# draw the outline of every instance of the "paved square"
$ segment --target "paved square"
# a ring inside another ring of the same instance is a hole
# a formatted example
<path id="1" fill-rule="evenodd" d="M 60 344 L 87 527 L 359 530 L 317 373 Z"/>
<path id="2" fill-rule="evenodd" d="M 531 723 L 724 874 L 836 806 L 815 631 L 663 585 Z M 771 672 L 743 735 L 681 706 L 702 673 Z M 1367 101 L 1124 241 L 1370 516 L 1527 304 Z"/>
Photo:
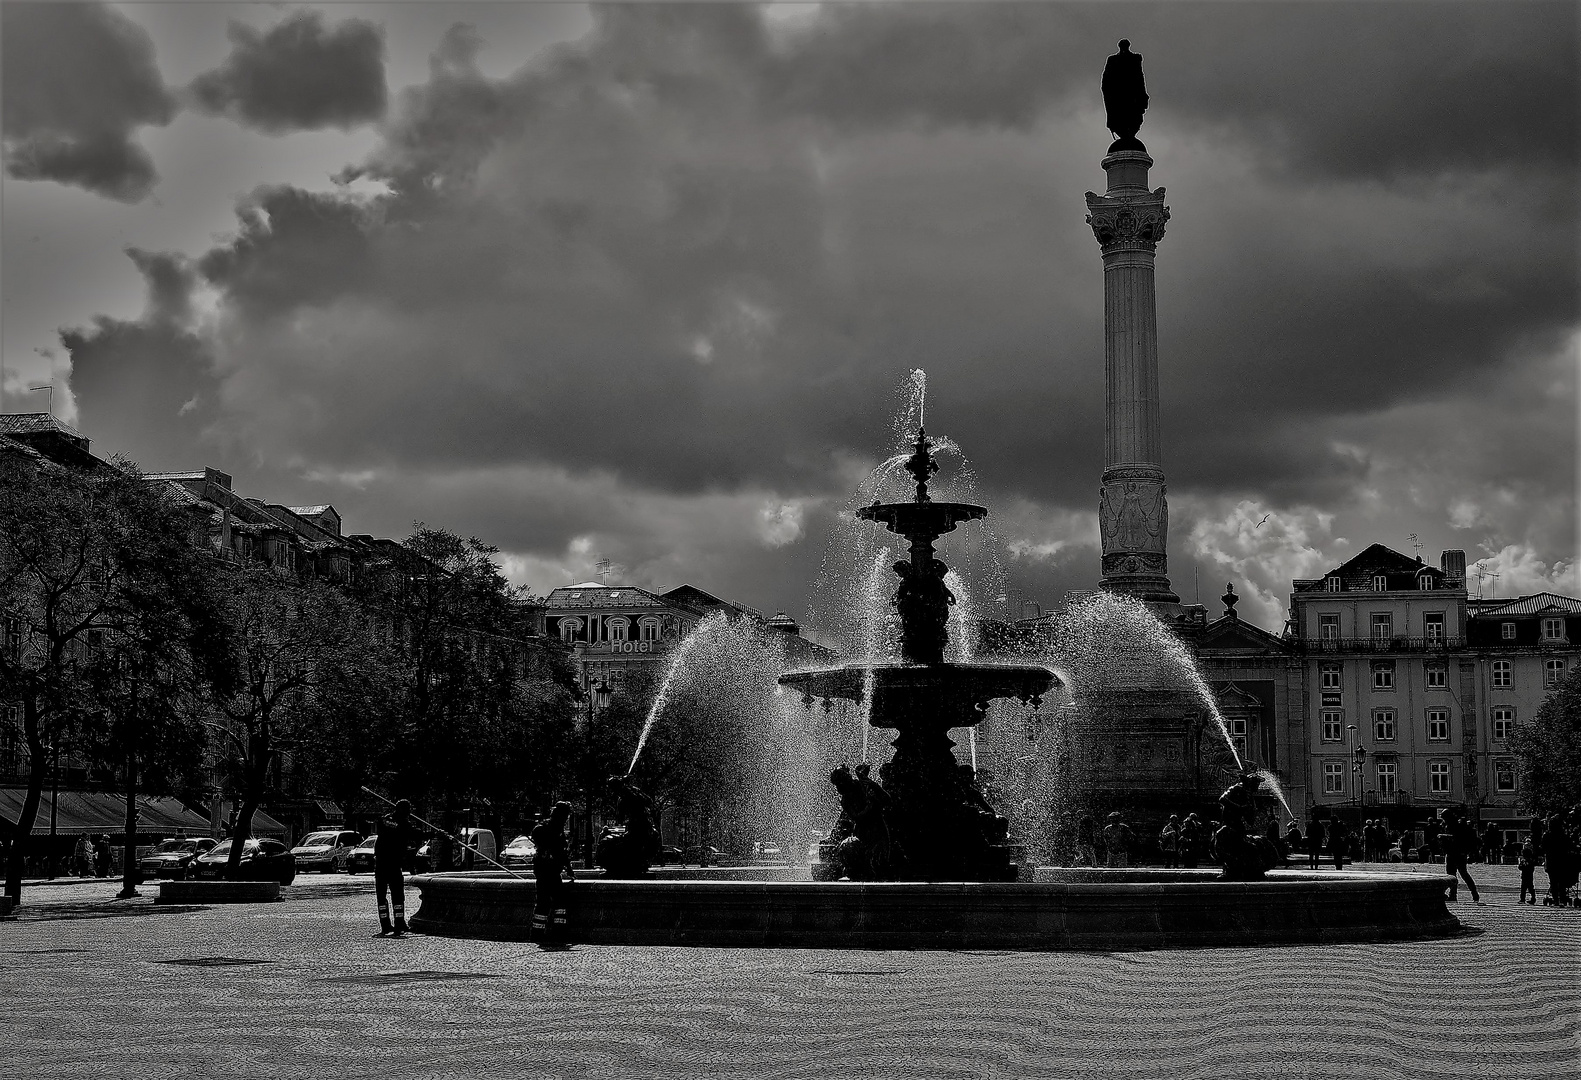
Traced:
<path id="1" fill-rule="evenodd" d="M 1514 867 L 1473 867 L 1488 906 L 1451 905 L 1474 935 L 1420 943 L 1118 953 L 848 952 L 586 947 L 555 955 L 526 945 L 427 938 L 376 940 L 371 880 L 337 875 L 299 877 L 279 905 L 170 909 L 143 900 L 113 901 L 116 883 L 50 884 L 28 889 L 18 921 L 0 923 L 0 1071 L 6 1078 L 309 1077 L 982 1077 L 1581 1077 L 1581 910 L 1517 907 Z"/>

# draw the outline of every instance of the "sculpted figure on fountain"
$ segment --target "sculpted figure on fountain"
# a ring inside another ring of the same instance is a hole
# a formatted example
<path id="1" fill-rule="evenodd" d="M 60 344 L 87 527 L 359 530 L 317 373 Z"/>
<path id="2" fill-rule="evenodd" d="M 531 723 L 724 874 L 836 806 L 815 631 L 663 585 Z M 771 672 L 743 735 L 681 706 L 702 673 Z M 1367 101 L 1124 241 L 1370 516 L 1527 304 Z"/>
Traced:
<path id="1" fill-rule="evenodd" d="M 1279 860 L 1278 852 L 1267 838 L 1258 834 L 1255 827 L 1256 811 L 1255 797 L 1261 785 L 1261 778 L 1255 773 L 1247 772 L 1219 798 L 1222 825 L 1213 836 L 1214 853 L 1223 866 L 1222 880 L 1245 881 L 1261 880 L 1268 869 L 1273 868 Z"/>

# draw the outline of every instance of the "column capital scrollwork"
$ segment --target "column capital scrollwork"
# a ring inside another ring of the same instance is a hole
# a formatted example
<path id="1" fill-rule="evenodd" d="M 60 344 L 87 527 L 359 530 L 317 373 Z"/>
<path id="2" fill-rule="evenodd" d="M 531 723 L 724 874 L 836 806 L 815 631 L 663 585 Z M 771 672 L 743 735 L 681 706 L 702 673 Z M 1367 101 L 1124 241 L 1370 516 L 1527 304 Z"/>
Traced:
<path id="1" fill-rule="evenodd" d="M 1088 212 L 1086 219 L 1104 252 L 1137 247 L 1151 250 L 1163 236 L 1170 213 L 1164 203 L 1165 189 L 1161 187 L 1146 195 L 1112 197 L 1086 192 Z"/>

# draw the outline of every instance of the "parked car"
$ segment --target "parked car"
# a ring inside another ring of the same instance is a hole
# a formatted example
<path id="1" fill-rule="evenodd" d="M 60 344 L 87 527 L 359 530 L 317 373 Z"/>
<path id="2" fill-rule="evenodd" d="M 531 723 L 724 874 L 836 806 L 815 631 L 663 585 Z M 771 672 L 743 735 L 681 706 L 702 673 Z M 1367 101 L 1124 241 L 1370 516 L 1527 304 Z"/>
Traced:
<path id="1" fill-rule="evenodd" d="M 196 858 L 215 846 L 216 842 L 213 838 L 204 837 L 200 838 L 179 838 L 162 841 L 138 861 L 139 871 L 144 879 L 167 878 L 181 880 L 187 877 Z"/>
<path id="2" fill-rule="evenodd" d="M 660 849 L 658 864 L 678 864 L 682 862 L 683 856 L 683 852 L 679 847 L 672 845 L 663 845 Z"/>
<path id="3" fill-rule="evenodd" d="M 245 842 L 238 866 L 239 880 L 279 881 L 282 885 L 289 885 L 294 879 L 296 871 L 295 858 L 280 840 L 251 838 Z M 191 869 L 192 876 L 201 879 L 223 879 L 234 840 L 226 839 L 195 859 Z"/>
<path id="4" fill-rule="evenodd" d="M 499 856 L 499 862 L 504 866 L 510 868 L 531 868 L 536 851 L 536 846 L 528 835 L 519 835 L 512 840 L 502 851 Z"/>
<path id="5" fill-rule="evenodd" d="M 297 869 L 304 872 L 312 870 L 323 872 L 344 871 L 351 851 L 361 842 L 361 835 L 355 831 L 341 830 L 326 830 L 308 834 L 290 853 L 295 857 Z"/>
<path id="6" fill-rule="evenodd" d="M 375 846 L 377 839 L 376 833 L 365 838 L 348 853 L 345 869 L 348 874 L 356 874 L 362 872 L 370 872 L 374 870 L 376 861 Z"/>

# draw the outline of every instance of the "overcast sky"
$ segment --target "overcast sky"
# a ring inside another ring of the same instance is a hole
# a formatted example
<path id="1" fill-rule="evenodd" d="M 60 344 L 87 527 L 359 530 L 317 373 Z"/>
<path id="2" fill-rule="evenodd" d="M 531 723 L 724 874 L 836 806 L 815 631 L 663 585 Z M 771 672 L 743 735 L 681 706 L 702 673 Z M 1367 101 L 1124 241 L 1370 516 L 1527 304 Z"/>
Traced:
<path id="1" fill-rule="evenodd" d="M 3 6 L 3 409 L 43 410 L 31 386 L 54 379 L 56 413 L 151 471 L 218 466 L 250 497 L 338 506 L 350 530 L 400 536 L 418 519 L 495 543 L 512 578 L 541 591 L 589 577 L 606 556 L 630 585 L 696 585 L 766 611 L 804 612 L 836 515 L 888 446 L 896 390 L 915 366 L 929 373 L 928 427 L 961 443 L 991 509 L 1012 596 L 1049 604 L 1095 583 L 1103 414 L 1102 266 L 1082 197 L 1105 182 L 1100 70 L 1121 36 L 1142 54 L 1152 103 L 1141 132 L 1173 213 L 1156 264 L 1164 447 L 1171 502 L 1170 568 L 1177 593 L 1210 603 L 1234 579 L 1244 614 L 1277 631 L 1293 577 L 1315 576 L 1373 542 L 1484 561 L 1486 592 L 1577 591 L 1578 10 L 1574 3 L 1011 3 L 826 5 L 10 4 Z"/>

